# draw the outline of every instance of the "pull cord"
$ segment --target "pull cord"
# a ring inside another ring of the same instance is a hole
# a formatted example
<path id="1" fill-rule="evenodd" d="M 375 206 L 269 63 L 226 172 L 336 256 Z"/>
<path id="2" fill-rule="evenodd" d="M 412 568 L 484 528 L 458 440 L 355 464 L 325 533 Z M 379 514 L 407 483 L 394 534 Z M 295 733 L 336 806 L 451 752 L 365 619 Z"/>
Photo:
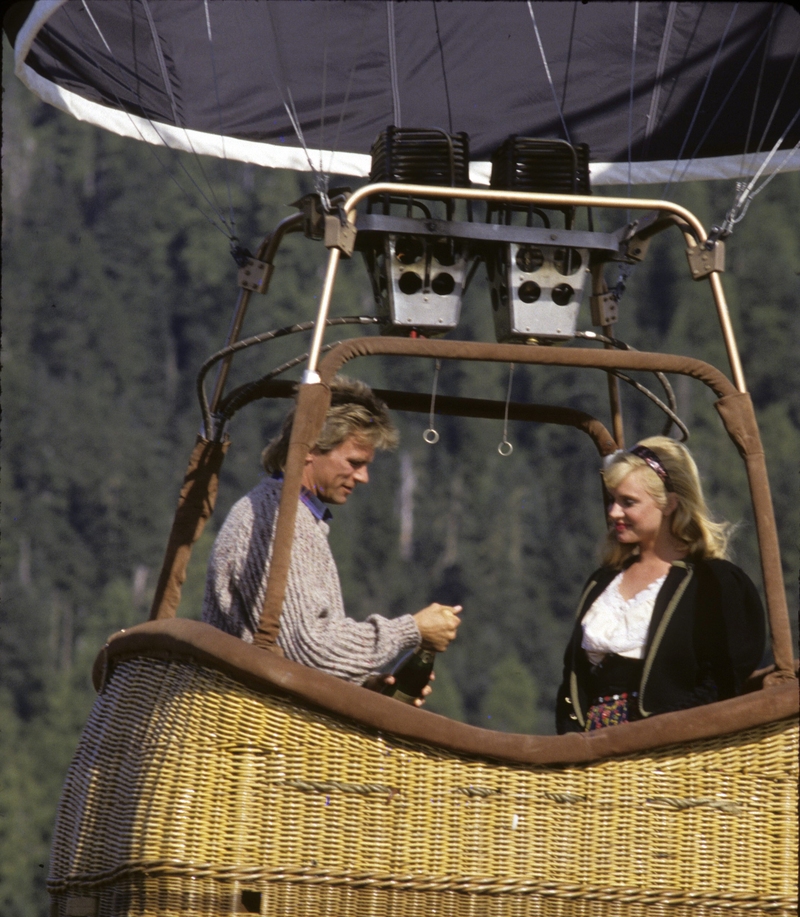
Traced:
<path id="1" fill-rule="evenodd" d="M 507 393 L 505 405 L 504 417 L 503 438 L 497 448 L 498 453 L 504 457 L 510 456 L 513 451 L 513 446 L 508 439 L 508 417 L 514 369 L 514 363 L 509 363 L 509 375 Z"/>
<path id="2" fill-rule="evenodd" d="M 431 445 L 436 444 L 439 440 L 440 436 L 434 427 L 434 419 L 435 401 L 439 375 L 441 367 L 441 360 L 437 359 L 435 363 L 435 367 L 434 378 L 432 387 L 431 404 L 429 416 L 429 427 L 424 431 L 423 436 L 424 441 Z"/>

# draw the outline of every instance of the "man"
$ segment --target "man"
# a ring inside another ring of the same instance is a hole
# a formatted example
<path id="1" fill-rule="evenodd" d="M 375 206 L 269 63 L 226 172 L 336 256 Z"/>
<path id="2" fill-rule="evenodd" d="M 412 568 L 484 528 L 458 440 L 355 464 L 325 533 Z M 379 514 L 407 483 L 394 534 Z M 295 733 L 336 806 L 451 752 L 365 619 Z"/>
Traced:
<path id="1" fill-rule="evenodd" d="M 277 641 L 287 658 L 358 684 L 374 683 L 399 657 L 421 646 L 442 652 L 455 637 L 461 608 L 433 604 L 414 614 L 391 619 L 375 614 L 362 623 L 345 616 L 338 573 L 327 539 L 330 513 L 325 504 L 343 505 L 357 484 L 368 483 L 368 468 L 377 449 L 395 449 L 398 437 L 385 406 L 364 383 L 339 377 L 331 383 L 331 404 L 317 444 L 306 457 L 286 591 Z M 268 476 L 233 507 L 214 543 L 209 565 L 202 619 L 251 643 L 264 605 L 273 538 L 294 412 L 292 408 L 284 422 L 281 434 L 266 447 L 261 459 Z"/>

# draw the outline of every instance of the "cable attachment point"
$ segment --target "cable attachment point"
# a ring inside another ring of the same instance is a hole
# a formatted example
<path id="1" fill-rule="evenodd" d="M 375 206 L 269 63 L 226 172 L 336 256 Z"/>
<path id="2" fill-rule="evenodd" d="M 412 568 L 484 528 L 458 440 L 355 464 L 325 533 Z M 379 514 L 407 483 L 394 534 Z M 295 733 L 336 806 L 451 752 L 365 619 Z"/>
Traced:
<path id="1" fill-rule="evenodd" d="M 698 281 L 715 272 L 723 273 L 725 269 L 725 249 L 724 242 L 719 239 L 714 239 L 710 236 L 706 243 L 697 245 L 687 249 L 686 253 L 693 280 Z"/>
<path id="2" fill-rule="evenodd" d="M 344 257 L 350 257 L 354 250 L 356 238 L 356 229 L 354 224 L 349 221 L 342 205 L 338 204 L 334 213 L 326 214 L 324 218 L 324 246 L 329 249 L 337 247 Z"/>
<path id="3" fill-rule="evenodd" d="M 273 264 L 258 260 L 252 257 L 245 257 L 244 262 L 240 264 L 237 281 L 239 287 L 252 292 L 265 293 L 268 287 L 274 268 Z"/>
<path id="4" fill-rule="evenodd" d="M 246 248 L 240 245 L 238 237 L 233 236 L 230 240 L 230 252 L 234 260 L 239 267 L 242 268 L 246 266 L 249 260 L 253 259 L 252 253 Z"/>

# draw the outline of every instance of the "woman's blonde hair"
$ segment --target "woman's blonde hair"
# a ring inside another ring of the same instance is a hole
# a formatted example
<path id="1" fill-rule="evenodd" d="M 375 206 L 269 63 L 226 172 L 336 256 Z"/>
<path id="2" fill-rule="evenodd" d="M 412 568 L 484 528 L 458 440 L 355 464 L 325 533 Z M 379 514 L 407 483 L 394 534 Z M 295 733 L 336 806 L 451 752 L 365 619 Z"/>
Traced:
<path id="1" fill-rule="evenodd" d="M 670 530 L 673 537 L 685 547 L 689 559 L 727 558 L 729 541 L 733 527 L 730 523 L 713 521 L 703 495 L 698 469 L 689 451 L 683 444 L 663 436 L 646 438 L 637 444 L 652 453 L 666 474 L 666 482 L 646 459 L 631 452 L 621 451 L 614 454 L 602 472 L 604 483 L 609 492 L 615 490 L 629 474 L 636 472 L 643 486 L 661 508 L 665 507 L 672 492 L 677 498 L 677 507 L 670 519 Z M 620 543 L 610 530 L 603 550 L 603 563 L 618 570 L 637 549 L 637 545 Z"/>
<path id="2" fill-rule="evenodd" d="M 352 436 L 378 449 L 390 450 L 396 448 L 399 438 L 386 406 L 364 382 L 337 375 L 331 382 L 331 404 L 328 410 L 323 428 L 314 448 L 318 453 L 328 453 Z M 282 472 L 285 468 L 295 411 L 294 406 L 285 417 L 280 434 L 268 444 L 262 453 L 262 465 L 269 474 Z"/>

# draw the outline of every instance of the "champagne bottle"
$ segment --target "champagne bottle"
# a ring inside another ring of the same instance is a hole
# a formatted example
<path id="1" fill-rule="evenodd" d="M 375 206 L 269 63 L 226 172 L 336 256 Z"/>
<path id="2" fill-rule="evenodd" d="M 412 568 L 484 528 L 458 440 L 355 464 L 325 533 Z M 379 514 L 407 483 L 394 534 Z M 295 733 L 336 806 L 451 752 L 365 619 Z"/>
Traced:
<path id="1" fill-rule="evenodd" d="M 419 647 L 394 675 L 395 680 L 394 684 L 384 686 L 381 692 L 405 703 L 411 704 L 420 697 L 423 689 L 428 684 L 435 660 L 436 652 Z"/>

